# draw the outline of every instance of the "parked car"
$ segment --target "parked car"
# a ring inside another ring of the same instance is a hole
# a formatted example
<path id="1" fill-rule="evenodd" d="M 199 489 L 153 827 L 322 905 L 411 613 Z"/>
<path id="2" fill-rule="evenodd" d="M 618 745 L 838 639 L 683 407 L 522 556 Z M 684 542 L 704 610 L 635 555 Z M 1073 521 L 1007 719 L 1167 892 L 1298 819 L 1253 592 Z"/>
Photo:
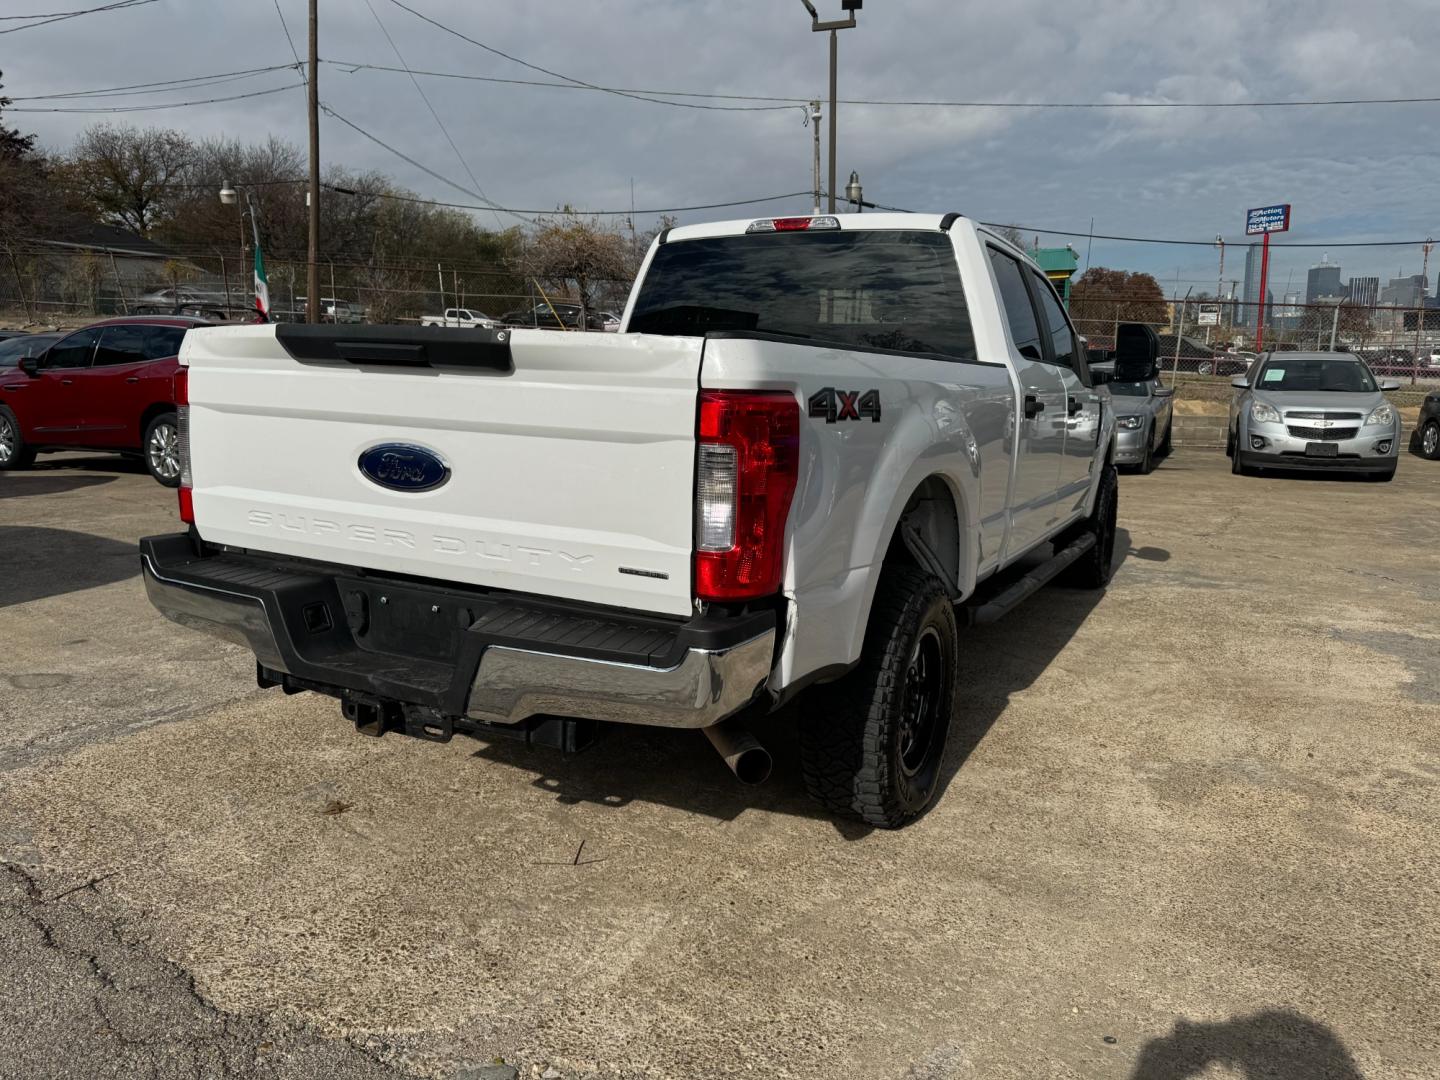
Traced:
<path id="1" fill-rule="evenodd" d="M 152 305 L 171 308 L 184 304 L 197 304 L 224 307 L 226 298 L 224 291 L 207 290 L 189 286 L 171 286 L 155 290 L 140 296 L 133 301 L 137 305 Z"/>
<path id="2" fill-rule="evenodd" d="M 63 336 L 61 332 L 47 332 L 13 336 L 0 341 L 0 369 L 17 367 L 21 358 L 37 356 L 51 344 Z"/>
<path id="3" fill-rule="evenodd" d="M 441 326 L 467 328 L 494 328 L 500 326 L 500 321 L 477 309 L 463 308 L 447 308 L 442 315 L 426 315 L 421 317 L 420 326 Z"/>
<path id="4" fill-rule="evenodd" d="M 1253 372 L 1232 380 L 1237 391 L 1229 410 L 1227 450 L 1237 475 L 1268 468 L 1357 471 L 1382 482 L 1394 478 L 1401 426 L 1397 410 L 1384 397 L 1382 391 L 1399 389 L 1397 381 L 1377 381 L 1364 362 L 1350 353 L 1268 353 Z"/>
<path id="5" fill-rule="evenodd" d="M 580 305 L 558 302 L 551 304 L 542 302 L 529 309 L 521 309 L 509 312 L 502 316 L 502 323 L 511 326 L 573 330 L 581 328 L 582 310 Z M 584 328 L 588 330 L 603 330 L 603 322 L 598 312 L 591 311 L 585 313 Z"/>
<path id="6" fill-rule="evenodd" d="M 601 329 L 605 332 L 618 332 L 621 325 L 621 318 L 613 312 L 605 311 L 599 313 L 601 324 Z"/>
<path id="7" fill-rule="evenodd" d="M 1063 305 L 1040 269 L 1016 246 L 960 215 L 874 214 L 732 221 L 672 228 L 653 241 L 627 329 L 652 336 L 642 353 L 623 335 L 593 334 L 563 350 L 526 332 L 452 341 L 427 328 L 251 327 L 198 335 L 188 349 L 189 458 L 178 504 L 189 531 L 140 541 L 147 594 L 173 620 L 253 647 L 260 685 L 330 694 L 364 733 L 400 732 L 443 742 L 463 732 L 578 749 L 600 721 L 704 730 L 739 778 L 758 783 L 770 759 L 751 732 L 792 700 L 797 704 L 801 768 L 809 791 L 827 810 L 891 829 L 916 818 L 941 790 L 963 647 L 956 626 L 989 624 L 1062 572 L 1078 588 L 1103 589 L 1113 566 L 1118 497 L 1112 420 Z M 384 341 L 362 368 L 328 360 Z M 865 296 L 865 304 L 815 304 L 815 296 Z"/>
<path id="8" fill-rule="evenodd" d="M 1433 461 L 1440 460 L 1440 392 L 1431 392 L 1423 401 L 1414 432 L 1414 445 L 1421 456 Z"/>
<path id="9" fill-rule="evenodd" d="M 322 297 L 320 301 L 320 322 L 335 324 L 357 324 L 363 321 L 359 310 L 347 301 Z M 302 313 L 308 309 L 307 297 L 295 297 L 295 304 Z M 298 321 L 305 321 L 303 313 Z"/>
<path id="10" fill-rule="evenodd" d="M 62 336 L 37 356 L 22 357 L 16 368 L 0 375 L 0 469 L 24 468 L 33 462 L 37 453 L 58 450 L 103 450 L 141 456 L 150 474 L 163 485 L 177 487 L 181 479 L 176 381 L 179 348 L 188 331 L 210 325 L 202 320 L 173 317 L 126 317 L 102 321 Z"/>
<path id="11" fill-rule="evenodd" d="M 1144 475 L 1152 471 L 1156 459 L 1168 455 L 1171 446 L 1174 388 L 1164 386 L 1155 367 L 1151 367 L 1147 378 L 1122 381 L 1114 379 L 1106 384 L 1116 416 L 1116 443 L 1114 461 L 1117 466 L 1131 466 Z M 1121 376 L 1131 373 L 1122 371 Z"/>
<path id="12" fill-rule="evenodd" d="M 28 336 L 30 331 L 21 330 L 0 329 L 0 341 L 4 341 L 12 338 Z"/>

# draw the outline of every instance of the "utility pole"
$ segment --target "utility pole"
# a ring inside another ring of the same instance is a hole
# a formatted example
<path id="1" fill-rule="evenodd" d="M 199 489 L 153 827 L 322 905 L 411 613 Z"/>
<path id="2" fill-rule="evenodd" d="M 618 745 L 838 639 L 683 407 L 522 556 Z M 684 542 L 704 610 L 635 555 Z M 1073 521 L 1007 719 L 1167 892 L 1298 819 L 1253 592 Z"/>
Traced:
<path id="1" fill-rule="evenodd" d="M 809 118 L 813 134 L 813 213 L 818 216 L 821 211 L 821 157 L 820 134 L 821 107 L 819 100 L 812 100 L 809 104 Z"/>
<path id="2" fill-rule="evenodd" d="M 309 0 L 308 84 L 309 174 L 308 207 L 309 213 L 307 283 L 308 298 L 306 321 L 311 324 L 320 322 L 319 285 L 320 178 L 318 68 L 318 0 Z"/>
<path id="3" fill-rule="evenodd" d="M 821 21 L 812 0 L 800 0 L 812 17 L 812 32 L 829 32 L 829 115 L 828 182 L 827 197 L 828 213 L 834 214 L 836 210 L 837 157 L 836 150 L 837 128 L 837 102 L 838 30 L 856 27 L 856 13 L 863 6 L 863 0 L 841 0 L 842 9 L 849 12 L 849 18 L 842 20 Z"/>

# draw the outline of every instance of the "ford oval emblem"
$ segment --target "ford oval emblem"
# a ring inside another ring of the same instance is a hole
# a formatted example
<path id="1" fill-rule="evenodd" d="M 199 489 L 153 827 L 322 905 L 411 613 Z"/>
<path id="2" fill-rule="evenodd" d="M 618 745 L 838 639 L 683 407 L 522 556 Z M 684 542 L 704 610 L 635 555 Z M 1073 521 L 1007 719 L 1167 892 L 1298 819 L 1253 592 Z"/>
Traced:
<path id="1" fill-rule="evenodd" d="M 433 490 L 445 484 L 450 476 L 450 469 L 434 452 L 415 445 L 395 443 L 387 443 L 371 447 L 362 452 L 358 460 L 358 466 L 362 474 L 375 484 L 393 490 L 407 492 L 423 492 Z"/>

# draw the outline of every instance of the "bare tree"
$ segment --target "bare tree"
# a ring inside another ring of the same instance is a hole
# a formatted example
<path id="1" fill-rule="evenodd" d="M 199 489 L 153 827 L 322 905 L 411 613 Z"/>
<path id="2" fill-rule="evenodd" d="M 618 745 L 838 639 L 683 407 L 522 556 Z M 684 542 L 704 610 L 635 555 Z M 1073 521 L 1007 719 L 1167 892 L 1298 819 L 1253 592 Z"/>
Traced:
<path id="1" fill-rule="evenodd" d="M 601 283 L 627 279 L 634 273 L 630 242 L 616 230 L 591 221 L 586 221 L 567 210 L 558 215 L 541 222 L 526 251 L 525 265 L 530 274 L 564 288 L 574 288 L 582 311 L 582 327 L 594 304 L 596 287 Z"/>
<path id="2" fill-rule="evenodd" d="M 196 159 L 196 145 L 179 131 L 101 124 L 90 127 L 79 137 L 63 165 L 64 176 L 78 197 L 91 207 L 100 220 L 146 236 L 175 211 L 178 185 L 183 184 Z"/>

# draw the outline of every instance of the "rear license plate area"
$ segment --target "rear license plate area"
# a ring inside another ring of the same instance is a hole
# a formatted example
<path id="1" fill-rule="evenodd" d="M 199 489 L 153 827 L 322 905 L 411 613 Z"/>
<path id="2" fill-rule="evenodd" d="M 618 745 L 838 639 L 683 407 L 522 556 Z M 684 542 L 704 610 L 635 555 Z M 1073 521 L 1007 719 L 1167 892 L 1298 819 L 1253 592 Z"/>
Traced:
<path id="1" fill-rule="evenodd" d="M 359 579 L 337 580 L 347 624 L 357 645 L 366 650 L 436 660 L 453 660 L 457 656 L 461 635 L 477 617 L 474 599 Z"/>
<path id="2" fill-rule="evenodd" d="M 1321 442 L 1307 442 L 1305 448 L 1306 457 L 1334 458 L 1339 456 L 1339 447 L 1337 443 Z"/>

